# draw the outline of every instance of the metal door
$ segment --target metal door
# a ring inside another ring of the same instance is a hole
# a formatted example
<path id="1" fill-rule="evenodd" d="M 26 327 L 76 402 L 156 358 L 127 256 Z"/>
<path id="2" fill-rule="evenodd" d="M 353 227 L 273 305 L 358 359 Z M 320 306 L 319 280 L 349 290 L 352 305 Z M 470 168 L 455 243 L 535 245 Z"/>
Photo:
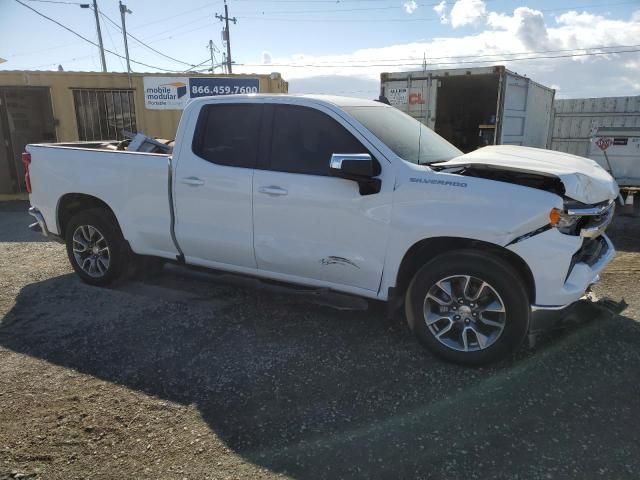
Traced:
<path id="1" fill-rule="evenodd" d="M 47 88 L 35 87 L 9 87 L 0 89 L 0 144 L 0 193 L 26 193 L 24 182 L 24 171 L 20 156 L 28 143 L 56 142 L 55 127 L 51 104 L 50 92 Z"/>
<path id="2" fill-rule="evenodd" d="M 523 145 L 524 140 L 528 101 L 529 79 L 527 78 L 516 76 L 506 73 L 504 79 L 504 85 L 503 106 L 501 118 L 501 133 L 500 144 Z"/>
<path id="3" fill-rule="evenodd" d="M 394 81 L 386 82 L 384 94 L 385 96 L 393 106 L 413 117 L 430 128 L 435 130 L 436 114 L 438 80 L 430 77 L 428 78 L 420 78 L 414 79 L 410 78 L 406 81 Z"/>

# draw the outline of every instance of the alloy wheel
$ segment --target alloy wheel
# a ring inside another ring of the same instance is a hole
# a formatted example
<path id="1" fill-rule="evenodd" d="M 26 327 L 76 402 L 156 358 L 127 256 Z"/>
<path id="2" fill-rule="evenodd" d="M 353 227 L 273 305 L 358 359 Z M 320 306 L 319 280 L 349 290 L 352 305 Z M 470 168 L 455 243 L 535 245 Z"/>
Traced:
<path id="1" fill-rule="evenodd" d="M 507 312 L 503 301 L 495 289 L 487 282 L 479 278 L 468 275 L 454 275 L 439 280 L 430 288 L 425 297 L 423 307 L 425 323 L 436 339 L 448 348 L 458 351 L 470 352 L 484 350 L 496 342 L 504 330 Z"/>
<path id="2" fill-rule="evenodd" d="M 104 276 L 108 270 L 110 262 L 110 252 L 108 244 L 103 234 L 96 228 L 90 225 L 82 225 L 77 227 L 73 234 L 73 254 L 78 266 L 87 274 L 92 277 L 97 278 Z"/>

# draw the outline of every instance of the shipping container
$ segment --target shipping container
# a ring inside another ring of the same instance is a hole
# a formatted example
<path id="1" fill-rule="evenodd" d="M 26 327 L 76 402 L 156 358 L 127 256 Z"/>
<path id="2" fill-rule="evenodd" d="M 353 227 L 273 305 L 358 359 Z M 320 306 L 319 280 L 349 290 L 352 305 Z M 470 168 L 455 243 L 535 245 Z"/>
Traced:
<path id="1" fill-rule="evenodd" d="M 519 145 L 546 148 L 550 129 L 551 116 L 555 90 L 534 82 L 529 78 L 510 71 L 501 66 L 464 69 L 425 70 L 409 72 L 382 73 L 380 95 L 395 107 L 407 113 L 423 123 L 465 152 L 469 152 L 486 145 L 502 144 Z"/>
<path id="2" fill-rule="evenodd" d="M 640 127 L 598 127 L 591 138 L 589 157 L 594 160 L 612 175 L 620 187 L 621 199 L 625 202 L 633 205 L 633 212 L 634 216 L 640 216 Z"/>
<path id="3" fill-rule="evenodd" d="M 611 97 L 555 100 L 553 109 L 554 113 L 552 133 L 550 143 L 550 149 L 586 157 L 590 156 L 591 141 L 599 127 L 634 128 L 640 127 L 640 96 L 630 96 L 626 97 Z"/>
<path id="4" fill-rule="evenodd" d="M 640 189 L 640 127 L 599 127 L 595 133 L 591 142 L 589 157 L 598 163 L 614 177 L 622 190 L 631 189 L 636 190 Z"/>

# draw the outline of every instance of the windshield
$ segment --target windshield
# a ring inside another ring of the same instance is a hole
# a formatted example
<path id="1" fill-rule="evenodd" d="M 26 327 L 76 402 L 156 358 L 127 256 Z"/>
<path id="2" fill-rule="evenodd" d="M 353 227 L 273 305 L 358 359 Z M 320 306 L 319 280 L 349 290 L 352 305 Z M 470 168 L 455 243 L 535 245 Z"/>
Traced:
<path id="1" fill-rule="evenodd" d="M 392 150 L 396 155 L 409 162 L 417 164 L 428 164 L 442 161 L 446 161 L 463 154 L 461 151 L 430 129 L 410 116 L 395 108 L 380 104 L 380 106 L 368 106 L 344 107 L 344 109 L 361 123 Z"/>

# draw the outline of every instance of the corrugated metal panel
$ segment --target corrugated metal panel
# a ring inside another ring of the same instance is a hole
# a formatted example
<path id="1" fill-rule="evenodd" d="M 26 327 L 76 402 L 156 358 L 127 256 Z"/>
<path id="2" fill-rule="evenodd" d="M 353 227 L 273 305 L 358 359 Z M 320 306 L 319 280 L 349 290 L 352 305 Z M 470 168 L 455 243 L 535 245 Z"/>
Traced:
<path id="1" fill-rule="evenodd" d="M 591 135 L 600 127 L 640 127 L 640 96 L 631 96 L 629 97 L 611 97 L 555 100 L 554 105 L 554 117 L 550 149 L 587 157 L 589 156 Z"/>
<path id="2" fill-rule="evenodd" d="M 534 82 L 528 78 L 516 75 L 509 72 L 505 75 L 506 85 L 504 92 L 504 107 L 503 122 L 501 132 L 501 144 L 523 145 L 542 148 L 546 147 L 549 133 L 552 113 L 552 107 L 555 91 Z"/>
<path id="3" fill-rule="evenodd" d="M 505 82 L 503 108 L 502 110 L 501 144 L 516 145 L 524 145 L 525 125 L 529 87 L 529 82 L 527 78 L 514 75 L 507 73 L 504 78 Z"/>
<path id="4" fill-rule="evenodd" d="M 525 131 L 524 145 L 535 146 L 541 148 L 545 148 L 548 143 L 553 112 L 553 104 L 555 95 L 555 91 L 530 80 L 529 84 L 528 101 Z"/>

